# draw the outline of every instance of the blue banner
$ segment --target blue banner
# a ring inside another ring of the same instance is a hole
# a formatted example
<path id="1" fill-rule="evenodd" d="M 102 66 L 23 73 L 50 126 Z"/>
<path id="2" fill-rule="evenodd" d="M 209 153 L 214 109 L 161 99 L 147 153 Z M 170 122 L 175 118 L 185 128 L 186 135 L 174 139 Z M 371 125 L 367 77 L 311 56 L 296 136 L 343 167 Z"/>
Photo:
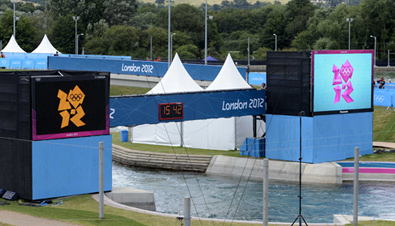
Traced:
<path id="1" fill-rule="evenodd" d="M 148 76 L 163 77 L 168 69 L 168 62 L 162 62 L 144 61 L 132 60 L 106 59 L 90 58 L 58 57 L 48 56 L 48 69 L 67 70 L 96 71 L 102 71 L 119 74 L 142 75 Z M 183 65 L 187 71 L 194 80 L 213 81 L 218 74 L 222 67 L 222 66 L 186 64 L 185 64 Z M 246 68 L 238 67 L 240 73 L 245 79 L 246 75 Z"/>
<path id="2" fill-rule="evenodd" d="M 10 58 L 10 63 L 9 67 L 13 69 L 21 69 L 22 67 L 22 59 L 20 59 L 12 58 L 11 60 Z"/>
<path id="3" fill-rule="evenodd" d="M 393 106 L 392 103 L 392 92 L 388 91 L 380 91 L 376 89 L 374 91 L 374 99 L 373 97 L 374 105 L 377 106 L 389 106 L 387 107 Z"/>
<path id="4" fill-rule="evenodd" d="M 265 90 L 240 90 L 238 91 L 199 92 L 192 93 L 180 94 L 147 95 L 127 97 L 111 97 L 110 102 L 110 127 L 123 126 L 130 126 L 144 124 L 153 124 L 161 122 L 195 120 L 213 118 L 224 118 L 237 116 L 256 115 L 265 114 Z M 174 107 L 175 103 L 182 107 L 179 112 L 182 118 L 173 120 L 160 121 L 160 116 L 159 107 L 168 104 L 174 104 L 170 107 Z"/>
<path id="5" fill-rule="evenodd" d="M 257 85 L 261 86 L 263 84 L 261 83 L 266 83 L 266 73 L 256 73 L 250 72 L 248 77 L 249 79 L 248 83 L 251 85 Z"/>
<path id="6" fill-rule="evenodd" d="M 9 59 L 7 58 L 0 58 L 0 68 L 3 67 L 8 68 L 9 66 Z"/>

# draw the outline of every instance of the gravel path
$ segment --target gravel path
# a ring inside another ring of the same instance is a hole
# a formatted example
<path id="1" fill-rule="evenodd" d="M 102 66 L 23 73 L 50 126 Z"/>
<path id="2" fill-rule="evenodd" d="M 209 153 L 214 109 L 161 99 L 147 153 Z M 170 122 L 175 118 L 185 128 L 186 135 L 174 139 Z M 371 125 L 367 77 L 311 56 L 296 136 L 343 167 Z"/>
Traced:
<path id="1" fill-rule="evenodd" d="M 14 212 L 2 210 L 0 210 L 0 222 L 3 223 L 11 225 L 20 226 L 27 226 L 25 225 L 34 226 L 43 226 L 43 225 L 47 226 L 51 225 L 62 226 L 75 226 L 75 224 L 68 223 L 44 218 L 36 217 L 30 215 Z"/>

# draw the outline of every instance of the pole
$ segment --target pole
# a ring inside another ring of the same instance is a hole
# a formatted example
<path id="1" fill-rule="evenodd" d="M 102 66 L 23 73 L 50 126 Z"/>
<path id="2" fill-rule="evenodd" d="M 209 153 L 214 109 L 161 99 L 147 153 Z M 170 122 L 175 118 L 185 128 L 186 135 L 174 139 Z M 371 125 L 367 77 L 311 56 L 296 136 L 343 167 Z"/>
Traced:
<path id="1" fill-rule="evenodd" d="M 152 62 L 152 36 L 150 36 L 150 59 Z"/>
<path id="2" fill-rule="evenodd" d="M 269 183 L 268 170 L 269 162 L 267 158 L 266 158 L 264 159 L 263 160 L 263 226 L 268 226 L 268 192 L 269 186 L 268 188 Z"/>
<path id="3" fill-rule="evenodd" d="M 13 33 L 15 40 L 16 38 L 16 33 L 15 29 L 16 23 L 15 8 L 15 0 L 12 0 L 13 4 Z"/>
<path id="4" fill-rule="evenodd" d="M 77 19 L 75 19 L 75 54 L 78 54 L 78 46 L 77 48 L 78 42 L 77 27 Z"/>
<path id="5" fill-rule="evenodd" d="M 103 142 L 99 142 L 99 216 L 102 220 L 104 217 L 104 169 L 103 171 L 104 165 L 104 149 Z"/>
<path id="6" fill-rule="evenodd" d="M 248 46 L 247 50 L 248 54 L 248 68 L 250 65 L 250 37 L 248 37 Z"/>
<path id="7" fill-rule="evenodd" d="M 170 38 L 171 40 L 170 34 L 171 36 L 170 31 L 171 24 L 170 26 L 171 18 L 170 20 L 171 14 L 171 0 L 168 0 L 168 67 L 170 67 L 170 53 L 171 55 L 170 50 L 171 52 L 170 47 Z"/>
<path id="8" fill-rule="evenodd" d="M 190 197 L 184 197 L 184 220 L 185 226 L 191 226 L 191 222 L 190 209 Z"/>
<path id="9" fill-rule="evenodd" d="M 299 202 L 299 214 L 292 224 L 293 225 L 299 218 L 299 226 L 303 225 L 302 224 L 302 218 L 306 226 L 307 224 L 301 213 L 302 211 L 302 201 L 301 203 L 302 197 L 302 116 L 306 115 L 305 114 L 304 110 L 299 113 L 300 121 L 300 147 L 299 154 L 300 152 L 299 163 Z"/>
<path id="10" fill-rule="evenodd" d="M 207 0 L 205 2 L 205 65 L 207 65 Z"/>
<path id="11" fill-rule="evenodd" d="M 390 50 L 388 50 L 388 63 L 387 67 L 390 67 Z"/>
<path id="12" fill-rule="evenodd" d="M 377 62 L 376 64 L 377 60 L 376 53 L 376 41 L 377 37 L 375 36 L 374 35 L 374 39 L 375 43 L 374 41 L 374 47 L 375 61 L 375 66 L 377 66 Z"/>
<path id="13" fill-rule="evenodd" d="M 354 193 L 353 197 L 354 201 L 353 206 L 353 224 L 354 226 L 358 225 L 358 197 L 359 193 L 358 189 L 359 185 L 359 148 L 357 147 L 355 147 L 354 152 L 355 152 L 354 161 L 354 184 L 353 189 Z"/>
<path id="14" fill-rule="evenodd" d="M 348 49 L 350 50 L 350 29 L 351 21 L 349 21 L 349 41 L 348 46 L 349 48 Z"/>

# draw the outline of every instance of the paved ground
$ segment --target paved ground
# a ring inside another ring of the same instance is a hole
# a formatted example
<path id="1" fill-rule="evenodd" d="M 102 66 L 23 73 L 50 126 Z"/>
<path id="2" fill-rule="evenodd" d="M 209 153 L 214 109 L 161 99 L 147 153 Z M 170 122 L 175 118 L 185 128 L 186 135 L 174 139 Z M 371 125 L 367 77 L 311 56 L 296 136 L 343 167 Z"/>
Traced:
<path id="1" fill-rule="evenodd" d="M 41 226 L 45 225 L 46 226 L 50 225 L 63 226 L 74 226 L 75 224 L 66 223 L 64 222 L 37 217 L 32 216 L 15 212 L 0 210 L 0 222 L 3 223 L 11 225 L 20 226 L 28 226 L 26 225 L 33 226 Z"/>

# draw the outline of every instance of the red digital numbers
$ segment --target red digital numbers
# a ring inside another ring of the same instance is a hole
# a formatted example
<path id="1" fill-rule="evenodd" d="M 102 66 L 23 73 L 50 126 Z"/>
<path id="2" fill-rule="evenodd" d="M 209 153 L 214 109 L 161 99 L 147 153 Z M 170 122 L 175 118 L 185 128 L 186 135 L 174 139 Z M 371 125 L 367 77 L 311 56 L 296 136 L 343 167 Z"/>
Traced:
<path id="1" fill-rule="evenodd" d="M 183 119 L 183 103 L 162 103 L 164 104 L 159 104 L 159 119 L 160 121 L 165 120 L 170 120 Z"/>

